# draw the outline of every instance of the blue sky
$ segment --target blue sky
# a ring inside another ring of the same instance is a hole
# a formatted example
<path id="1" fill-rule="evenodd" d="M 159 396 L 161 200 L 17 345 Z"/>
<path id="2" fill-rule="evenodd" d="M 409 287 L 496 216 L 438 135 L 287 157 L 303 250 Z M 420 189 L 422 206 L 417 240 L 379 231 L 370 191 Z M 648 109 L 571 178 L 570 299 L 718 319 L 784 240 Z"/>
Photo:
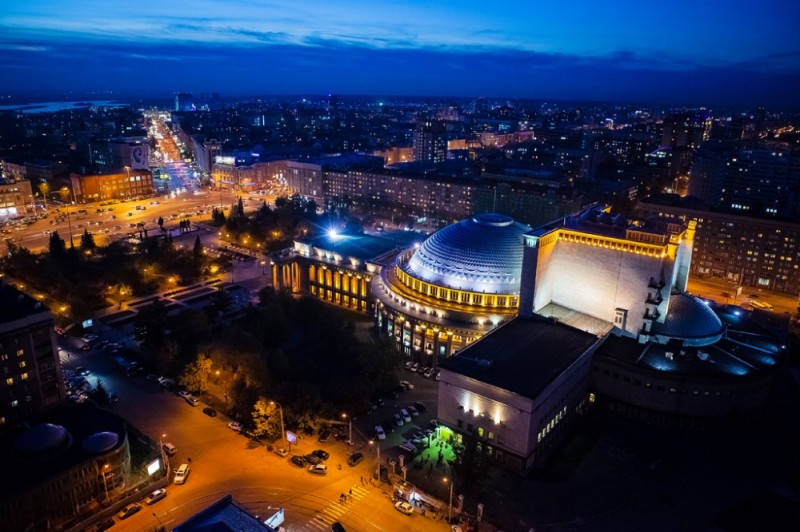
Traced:
<path id="1" fill-rule="evenodd" d="M 202 0 L 182 1 L 37 0 L 28 2 L 6 0 L 0 12 L 0 92 L 31 95 L 72 91 L 111 90 L 124 94 L 166 95 L 176 91 L 215 91 L 227 94 L 265 94 L 314 93 L 485 96 L 646 101 L 689 104 L 722 103 L 797 105 L 800 88 L 800 42 L 795 27 L 800 19 L 800 0 L 675 0 L 664 2 L 622 0 L 541 2 L 536 0 L 495 2 L 469 0 L 387 1 L 314 1 Z"/>

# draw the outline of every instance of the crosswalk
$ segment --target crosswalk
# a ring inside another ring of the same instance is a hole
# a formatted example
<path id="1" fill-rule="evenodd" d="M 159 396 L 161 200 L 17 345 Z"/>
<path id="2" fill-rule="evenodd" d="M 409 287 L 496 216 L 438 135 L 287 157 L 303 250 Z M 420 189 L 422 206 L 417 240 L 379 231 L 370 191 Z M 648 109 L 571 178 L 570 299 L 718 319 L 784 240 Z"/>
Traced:
<path id="1" fill-rule="evenodd" d="M 346 500 L 332 503 L 318 512 L 315 517 L 303 526 L 300 530 L 312 532 L 317 531 L 329 531 L 333 523 L 339 521 L 343 515 L 347 513 L 352 505 L 366 497 L 370 490 L 357 484 L 343 495 L 347 496 Z"/>

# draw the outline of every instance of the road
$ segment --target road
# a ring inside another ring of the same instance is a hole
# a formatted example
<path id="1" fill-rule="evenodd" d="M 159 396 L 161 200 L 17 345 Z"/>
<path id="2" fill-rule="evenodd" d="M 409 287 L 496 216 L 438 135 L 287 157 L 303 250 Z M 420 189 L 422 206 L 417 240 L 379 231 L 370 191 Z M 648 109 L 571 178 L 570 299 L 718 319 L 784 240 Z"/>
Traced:
<path id="1" fill-rule="evenodd" d="M 370 458 L 353 468 L 346 466 L 347 443 L 330 441 L 322 444 L 311 438 L 301 439 L 291 454 L 305 454 L 320 447 L 330 453 L 328 475 L 322 476 L 312 475 L 226 427 L 227 419 L 221 414 L 214 418 L 203 414 L 203 404 L 194 408 L 176 395 L 141 377 L 128 378 L 112 368 L 109 356 L 101 352 L 77 350 L 75 340 L 62 347 L 62 360 L 65 367 L 84 366 L 91 371 L 91 383 L 99 377 L 120 399 L 114 411 L 157 441 L 159 437 L 174 444 L 178 450 L 172 461 L 174 467 L 191 459 L 191 472 L 185 485 L 168 485 L 168 496 L 151 507 L 146 505 L 142 511 L 116 525 L 115 531 L 142 531 L 161 523 L 171 528 L 229 493 L 253 513 L 265 518 L 281 506 L 286 512 L 286 530 L 324 532 L 335 521 L 339 521 L 349 530 L 405 530 L 414 531 L 447 530 L 446 524 L 418 514 L 406 516 L 396 511 L 388 495 L 378 487 L 362 484 L 361 477 L 368 478 L 375 463 Z M 342 503 L 338 500 L 341 494 L 348 494 L 351 489 L 353 497 Z M 357 419 L 356 424 L 373 422 Z M 343 464 L 342 471 L 336 468 L 337 463 Z"/>
<path id="2" fill-rule="evenodd" d="M 710 299 L 720 304 L 730 304 L 745 305 L 754 300 L 768 303 L 774 307 L 774 312 L 781 314 L 787 312 L 793 315 L 798 311 L 798 297 L 787 294 L 744 286 L 740 295 L 736 296 L 736 285 L 721 279 L 690 277 L 688 284 L 688 291 L 705 299 Z"/>

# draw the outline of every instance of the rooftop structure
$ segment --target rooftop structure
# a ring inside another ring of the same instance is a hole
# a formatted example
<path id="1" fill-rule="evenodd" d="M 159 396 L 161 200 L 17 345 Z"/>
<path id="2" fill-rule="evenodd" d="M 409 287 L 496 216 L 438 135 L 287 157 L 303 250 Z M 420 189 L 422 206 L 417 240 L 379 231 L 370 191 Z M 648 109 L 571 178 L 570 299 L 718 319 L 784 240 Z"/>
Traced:
<path id="1" fill-rule="evenodd" d="M 235 501 L 231 495 L 227 495 L 218 501 L 191 517 L 187 520 L 173 528 L 173 532 L 213 532 L 257 531 L 262 530 L 268 532 L 274 530 L 266 525 Z"/>

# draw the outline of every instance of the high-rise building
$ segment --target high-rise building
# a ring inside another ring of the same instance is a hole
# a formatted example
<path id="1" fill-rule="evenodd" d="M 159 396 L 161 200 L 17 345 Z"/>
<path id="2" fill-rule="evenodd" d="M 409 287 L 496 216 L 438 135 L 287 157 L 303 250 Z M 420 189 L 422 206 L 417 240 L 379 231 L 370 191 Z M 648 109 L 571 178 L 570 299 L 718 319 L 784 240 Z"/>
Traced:
<path id="1" fill-rule="evenodd" d="M 45 306 L 3 281 L 0 285 L 0 357 L 0 366 L 3 370 L 0 386 L 0 428 L 19 423 L 41 410 L 56 405 L 66 398 L 53 330 L 54 318 Z"/>
<path id="2" fill-rule="evenodd" d="M 447 142 L 446 127 L 444 122 L 436 120 L 424 119 L 418 121 L 414 134 L 413 139 L 414 161 L 421 161 L 437 163 L 445 162 L 447 154 Z"/>
<path id="3" fill-rule="evenodd" d="M 192 93 L 179 92 L 175 96 L 175 111 L 188 111 L 193 110 L 193 100 Z"/>
<path id="4" fill-rule="evenodd" d="M 693 113 L 679 113 L 671 115 L 665 118 L 663 122 L 662 137 L 661 146 L 673 148 L 687 147 L 691 149 L 697 149 L 704 141 L 708 140 L 711 131 L 712 121 L 711 117 L 705 112 Z"/>

